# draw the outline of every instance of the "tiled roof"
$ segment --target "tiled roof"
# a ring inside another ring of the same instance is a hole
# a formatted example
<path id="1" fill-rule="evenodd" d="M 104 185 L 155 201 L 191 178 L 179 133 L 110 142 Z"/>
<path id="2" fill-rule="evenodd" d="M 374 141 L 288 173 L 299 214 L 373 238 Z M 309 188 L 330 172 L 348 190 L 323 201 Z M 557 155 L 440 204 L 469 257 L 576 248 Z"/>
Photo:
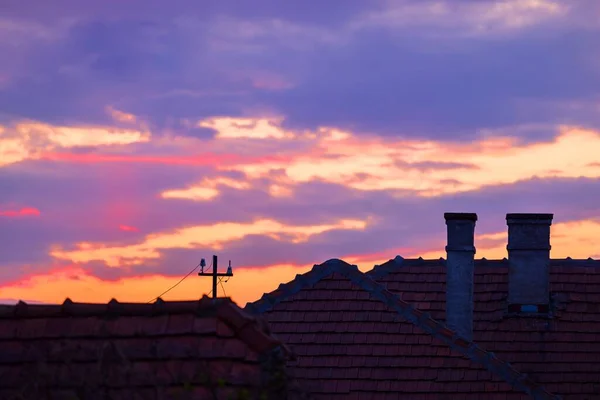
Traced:
<path id="1" fill-rule="evenodd" d="M 489 398 L 485 392 L 494 391 L 503 399 L 535 398 L 540 399 L 558 399 L 530 379 L 499 358 L 475 344 L 459 337 L 442 324 L 361 272 L 356 267 L 339 260 L 330 260 L 287 283 L 253 303 L 248 304 L 245 309 L 253 313 L 265 315 L 273 331 L 294 350 L 299 358 L 290 364 L 297 379 L 318 399 L 375 399 L 474 399 Z"/>
<path id="2" fill-rule="evenodd" d="M 165 302 L 160 299 L 154 304 L 122 303 L 113 300 L 107 304 L 72 303 L 68 298 L 62 305 L 31 305 L 23 303 L 0 306 L 0 399 L 97 399 L 106 393 L 113 400 L 184 399 L 225 399 L 231 394 L 246 390 L 251 394 L 262 383 L 273 377 L 272 370 L 280 369 L 291 355 L 290 349 L 272 336 L 264 320 L 247 314 L 228 298 L 210 299 L 205 296 L 199 301 Z M 280 398 L 279 393 L 271 394 Z"/>
<path id="3" fill-rule="evenodd" d="M 508 260 L 475 259 L 474 286 L 474 333 L 473 340 L 527 374 L 551 392 L 560 394 L 566 399 L 587 400 L 600 398 L 600 308 L 600 261 L 591 259 L 575 260 L 569 258 L 550 260 L 551 318 L 524 316 L 516 317 L 507 315 L 508 275 Z M 445 260 L 404 259 L 397 257 L 378 267 L 366 273 L 394 293 L 440 320 L 445 319 Z"/>

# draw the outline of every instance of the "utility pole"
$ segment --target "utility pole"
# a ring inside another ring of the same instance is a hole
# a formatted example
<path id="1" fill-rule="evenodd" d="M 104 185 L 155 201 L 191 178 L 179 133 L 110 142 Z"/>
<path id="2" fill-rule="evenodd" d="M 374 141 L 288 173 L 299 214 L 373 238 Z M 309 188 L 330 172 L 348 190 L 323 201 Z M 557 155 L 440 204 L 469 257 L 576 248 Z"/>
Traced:
<path id="1" fill-rule="evenodd" d="M 231 264 L 231 261 L 229 261 L 229 265 L 226 273 L 218 273 L 218 260 L 216 255 L 213 255 L 213 259 L 212 263 L 213 269 L 211 273 L 204 272 L 205 261 L 202 258 L 201 265 L 201 272 L 198 273 L 199 276 L 212 276 L 212 295 L 213 299 L 217 299 L 217 281 L 218 277 L 231 277 L 233 276 Z"/>

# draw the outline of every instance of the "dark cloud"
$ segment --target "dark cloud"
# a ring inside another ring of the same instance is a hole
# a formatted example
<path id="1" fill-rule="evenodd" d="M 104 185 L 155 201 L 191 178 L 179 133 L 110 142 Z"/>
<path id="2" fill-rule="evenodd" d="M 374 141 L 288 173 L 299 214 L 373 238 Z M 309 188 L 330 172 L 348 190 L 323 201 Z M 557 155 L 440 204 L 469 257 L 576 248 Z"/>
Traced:
<path id="1" fill-rule="evenodd" d="M 158 19 L 185 16 L 208 20 L 220 15 L 234 16 L 251 20 L 270 19 L 281 19 L 301 23 L 329 25 L 338 24 L 358 15 L 366 10 L 382 5 L 384 1 L 376 0 L 366 3 L 361 0 L 333 0 L 320 4 L 309 2 L 293 3 L 274 0 L 256 0 L 251 3 L 240 2 L 236 0 L 223 0 L 216 2 L 204 2 L 200 4 L 193 0 L 177 0 L 166 3 L 161 0 L 145 0 L 141 2 L 132 1 L 125 3 L 118 0 L 108 0 L 97 3 L 83 3 L 77 0 L 56 0 L 51 5 L 42 3 L 34 8 L 24 7 L 17 2 L 10 2 L 3 5 L 3 16 L 7 17 L 46 22 L 50 20 L 69 17 L 83 17 L 91 15 L 104 18 L 130 18 L 134 17 Z"/>
<path id="2" fill-rule="evenodd" d="M 397 35 L 409 28 L 374 27 L 352 33 L 347 25 L 367 12 L 381 8 L 381 3 L 332 1 L 318 6 L 307 4 L 300 7 L 268 0 L 245 7 L 233 2 L 195 7 L 185 1 L 170 11 L 158 3 L 156 9 L 143 5 L 140 14 L 133 13 L 131 6 L 74 6 L 79 20 L 67 30 L 63 40 L 46 43 L 30 55 L 26 71 L 19 72 L 0 92 L 0 105 L 5 119 L 23 117 L 55 122 L 76 121 L 107 122 L 104 106 L 114 105 L 149 119 L 157 130 L 174 127 L 185 133 L 187 129 L 177 124 L 181 118 L 196 119 L 216 115 L 244 116 L 254 107 L 281 113 L 287 117 L 286 125 L 298 129 L 329 125 L 388 135 L 467 140 L 474 138 L 478 129 L 540 123 L 548 125 L 561 123 L 600 126 L 598 115 L 592 108 L 576 111 L 560 105 L 574 101 L 591 102 L 597 98 L 600 79 L 593 56 L 598 50 L 596 30 L 578 30 L 558 24 L 541 26 L 537 29 L 494 39 L 449 37 L 435 43 L 426 35 L 432 29 L 411 25 L 411 35 Z M 284 90 L 255 89 L 251 77 L 254 72 L 279 76 L 292 83 L 292 87 Z M 542 140 L 556 133 L 544 130 L 520 132 L 524 137 Z M 284 22 L 277 26 L 268 21 L 277 19 L 298 25 L 291 30 Z M 231 32 L 220 21 L 232 17 Z M 237 27 L 242 23 L 252 23 L 246 31 Z M 320 37 L 328 35 L 335 39 L 330 43 Z M 206 131 L 193 131 L 192 135 L 207 135 Z"/>
<path id="3" fill-rule="evenodd" d="M 596 44 L 596 32 L 569 35 L 562 38 L 522 38 L 512 41 L 475 41 L 466 52 L 457 53 L 428 53 L 419 51 L 410 43 L 414 38 L 401 39 L 388 37 L 380 33 L 362 37 L 343 49 L 324 52 L 314 59 L 301 84 L 292 90 L 257 94 L 258 98 L 267 103 L 277 104 L 287 118 L 286 123 L 295 128 L 308 128 L 320 125 L 342 126 L 368 132 L 440 139 L 473 138 L 478 128 L 498 128 L 503 126 L 536 123 L 573 123 L 568 110 L 549 112 L 548 108 L 527 109 L 518 101 L 524 98 L 549 99 L 561 102 L 585 99 L 592 100 L 600 86 L 600 76 L 582 63 L 582 59 Z M 578 123 L 599 124 L 597 114 L 590 113 Z"/>

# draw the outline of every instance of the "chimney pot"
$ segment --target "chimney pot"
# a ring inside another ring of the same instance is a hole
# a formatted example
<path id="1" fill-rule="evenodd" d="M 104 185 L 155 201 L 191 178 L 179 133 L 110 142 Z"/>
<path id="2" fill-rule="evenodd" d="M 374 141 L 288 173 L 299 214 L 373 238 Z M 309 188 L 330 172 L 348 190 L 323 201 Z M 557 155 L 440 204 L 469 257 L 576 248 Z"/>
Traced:
<path id="1" fill-rule="evenodd" d="M 508 213 L 506 217 L 508 228 L 508 242 L 507 246 L 509 265 L 509 278 L 508 301 L 509 305 L 520 306 L 521 312 L 546 310 L 549 303 L 549 285 L 550 247 L 550 227 L 552 223 L 553 214 Z"/>
<path id="2" fill-rule="evenodd" d="M 449 328 L 465 339 L 472 340 L 473 328 L 473 292 L 474 258 L 476 250 L 474 244 L 474 230 L 477 219 L 477 215 L 473 213 L 444 213 L 447 227 L 447 243 L 446 250 L 447 254 L 446 271 L 447 276 L 446 283 L 446 322 Z"/>

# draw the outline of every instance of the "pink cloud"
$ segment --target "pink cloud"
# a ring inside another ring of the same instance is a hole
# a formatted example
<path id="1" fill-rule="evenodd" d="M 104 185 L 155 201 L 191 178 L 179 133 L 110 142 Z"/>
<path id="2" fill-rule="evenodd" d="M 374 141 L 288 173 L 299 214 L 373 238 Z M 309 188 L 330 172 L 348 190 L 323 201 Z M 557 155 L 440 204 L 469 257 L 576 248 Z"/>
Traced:
<path id="1" fill-rule="evenodd" d="M 0 217 L 18 218 L 19 217 L 39 216 L 41 214 L 39 210 L 35 208 L 31 207 L 26 207 L 16 210 L 0 210 Z"/>
<path id="2" fill-rule="evenodd" d="M 120 225 L 119 228 L 121 231 L 132 232 L 139 232 L 139 229 L 136 227 L 125 225 Z"/>
<path id="3" fill-rule="evenodd" d="M 108 162 L 161 164 L 172 165 L 191 165 L 200 166 L 223 165 L 235 165 L 244 163 L 253 163 L 281 161 L 287 161 L 288 158 L 275 156 L 255 157 L 243 157 L 233 154 L 224 154 L 206 153 L 193 156 L 168 156 L 152 155 L 146 156 L 114 154 L 84 154 L 48 152 L 40 156 L 39 159 L 48 161 L 78 163 L 90 164 Z"/>

